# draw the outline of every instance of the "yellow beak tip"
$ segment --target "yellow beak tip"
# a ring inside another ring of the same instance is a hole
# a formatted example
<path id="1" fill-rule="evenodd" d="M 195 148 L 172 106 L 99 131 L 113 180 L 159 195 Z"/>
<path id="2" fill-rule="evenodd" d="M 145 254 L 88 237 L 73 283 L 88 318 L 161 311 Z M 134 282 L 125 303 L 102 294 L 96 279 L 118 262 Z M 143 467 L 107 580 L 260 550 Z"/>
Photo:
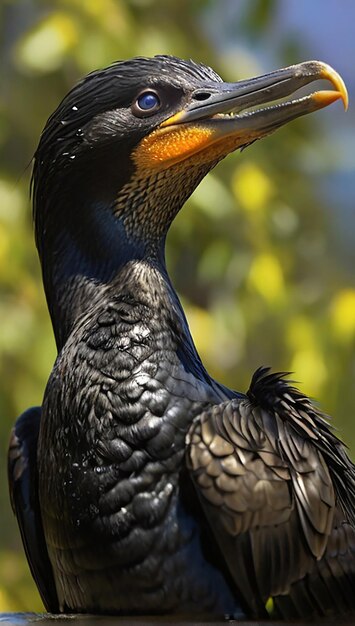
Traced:
<path id="1" fill-rule="evenodd" d="M 330 66 L 322 62 L 322 69 L 320 73 L 320 78 L 328 80 L 332 83 L 335 88 L 338 95 L 334 100 L 338 99 L 342 100 L 345 112 L 348 109 L 349 101 L 348 93 L 344 81 L 340 75 Z"/>

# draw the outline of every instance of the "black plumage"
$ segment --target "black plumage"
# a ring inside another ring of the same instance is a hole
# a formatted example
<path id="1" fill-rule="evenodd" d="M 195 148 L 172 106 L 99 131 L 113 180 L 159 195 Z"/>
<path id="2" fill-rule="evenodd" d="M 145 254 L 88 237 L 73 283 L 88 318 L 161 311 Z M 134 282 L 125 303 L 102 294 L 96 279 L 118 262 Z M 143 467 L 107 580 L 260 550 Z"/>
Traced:
<path id="1" fill-rule="evenodd" d="M 59 609 L 53 574 L 44 537 L 39 501 L 38 489 L 37 461 L 36 456 L 41 414 L 41 407 L 32 407 L 23 413 L 18 419 L 11 435 L 8 454 L 8 473 L 12 508 L 16 515 L 24 547 L 31 572 L 41 595 L 44 604 L 50 606 L 52 611 L 57 612 Z"/>
<path id="2" fill-rule="evenodd" d="M 231 400 L 208 409 L 192 425 L 188 434 L 188 463 L 215 534 L 246 603 L 254 616 L 266 615 L 265 605 L 268 598 L 273 596 L 276 607 L 287 617 L 318 616 L 332 607 L 337 613 L 345 613 L 353 609 L 354 558 L 355 554 L 354 507 L 355 470 L 325 417 L 296 389 L 286 382 L 284 374 L 271 374 L 264 368 L 254 374 L 249 391 L 244 398 Z M 335 583 L 335 600 L 328 602 L 328 594 L 332 592 Z M 305 597 L 298 602 L 296 598 L 301 589 Z M 296 612 L 288 609 L 294 599 Z M 337 592 L 340 587 L 345 591 L 344 597 Z M 309 581 L 320 578 L 316 585 Z M 333 569 L 333 560 L 340 563 Z"/>
<path id="3" fill-rule="evenodd" d="M 258 370 L 246 395 L 229 390 L 210 377 L 197 354 L 181 305 L 166 271 L 164 249 L 167 229 L 189 195 L 211 168 L 228 153 L 261 138 L 292 119 L 347 96 L 340 78 L 332 69 L 318 62 L 309 62 L 246 81 L 227 85 L 210 68 L 170 56 L 121 62 L 87 76 L 66 97 L 46 123 L 34 160 L 33 193 L 36 239 L 42 266 L 44 285 L 59 353 L 45 392 L 42 408 L 30 409 L 15 424 L 9 455 L 10 490 L 30 567 L 48 611 L 114 613 L 203 613 L 266 616 L 266 599 L 273 595 L 276 614 L 287 617 L 341 614 L 354 609 L 354 469 L 342 445 L 321 413 L 280 375 Z M 337 89 L 245 113 L 246 109 L 283 97 L 318 78 L 328 78 Z"/>

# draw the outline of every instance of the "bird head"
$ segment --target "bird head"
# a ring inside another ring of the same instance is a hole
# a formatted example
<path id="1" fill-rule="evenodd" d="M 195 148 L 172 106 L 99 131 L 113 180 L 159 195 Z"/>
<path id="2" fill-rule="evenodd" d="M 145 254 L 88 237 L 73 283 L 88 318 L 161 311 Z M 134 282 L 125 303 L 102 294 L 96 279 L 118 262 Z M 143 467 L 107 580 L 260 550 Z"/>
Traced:
<path id="1" fill-rule="evenodd" d="M 76 272 L 101 280 L 110 276 L 121 265 L 129 259 L 155 257 L 163 261 L 165 236 L 173 218 L 200 181 L 215 164 L 229 153 L 269 134 L 293 119 L 321 108 L 340 98 L 346 103 L 346 89 L 339 75 L 329 66 L 317 61 L 306 62 L 254 78 L 233 83 L 225 83 L 210 67 L 172 57 L 159 56 L 152 58 L 139 58 L 115 63 L 108 68 L 91 73 L 71 90 L 48 120 L 35 155 L 33 175 L 33 193 L 36 239 L 41 259 L 47 296 L 55 272 L 59 281 Z M 318 79 L 328 79 L 336 89 L 331 91 L 319 91 L 300 98 L 286 99 L 298 89 Z"/>
<path id="2" fill-rule="evenodd" d="M 165 232 L 176 212 L 201 179 L 214 164 L 229 153 L 269 134 L 293 119 L 321 108 L 341 98 L 346 106 L 347 96 L 343 81 L 332 68 L 318 61 L 305 62 L 258 77 L 233 83 L 224 83 L 210 67 L 172 57 L 158 56 L 153 58 L 138 58 L 116 63 L 105 69 L 91 73 L 72 89 L 49 119 L 43 133 L 35 156 L 34 177 L 35 216 L 43 202 L 59 198 L 63 207 L 76 201 L 76 211 L 83 220 L 82 207 L 107 207 L 118 220 L 122 220 L 129 236 L 137 239 L 141 236 L 155 239 Z M 303 97 L 270 104 L 290 95 L 303 86 L 318 79 L 327 79 L 333 83 L 335 90 L 317 92 Z"/>

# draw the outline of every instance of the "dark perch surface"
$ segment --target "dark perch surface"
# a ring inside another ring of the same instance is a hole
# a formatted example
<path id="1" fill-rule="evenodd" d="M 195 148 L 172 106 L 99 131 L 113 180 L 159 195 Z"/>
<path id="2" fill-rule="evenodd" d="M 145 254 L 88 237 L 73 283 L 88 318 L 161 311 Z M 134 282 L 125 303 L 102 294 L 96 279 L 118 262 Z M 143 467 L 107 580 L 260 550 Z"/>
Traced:
<path id="1" fill-rule="evenodd" d="M 239 621 L 233 621 L 226 620 L 216 621 L 205 618 L 191 620 L 188 616 L 186 619 L 168 617 L 143 617 L 139 618 L 98 616 L 80 615 L 57 615 L 26 613 L 4 613 L 0 615 L 0 623 L 9 626 L 20 626 L 33 623 L 40 622 L 42 626 L 53 626 L 53 623 L 60 622 L 80 622 L 80 626 L 93 625 L 98 623 L 102 626 L 112 626 L 119 623 L 122 626 L 144 626 L 147 624 L 171 624 L 187 626 L 202 626 L 205 624 L 212 624 L 215 626 L 224 626 L 229 623 L 233 623 L 239 626 L 258 626 L 262 624 L 269 626 L 273 626 L 281 622 Z M 336 622 L 349 626 L 355 623 L 351 620 L 341 620 Z M 312 622 L 292 622 L 293 626 L 305 626 Z M 322 626 L 334 626 L 334 621 L 322 622 Z"/>

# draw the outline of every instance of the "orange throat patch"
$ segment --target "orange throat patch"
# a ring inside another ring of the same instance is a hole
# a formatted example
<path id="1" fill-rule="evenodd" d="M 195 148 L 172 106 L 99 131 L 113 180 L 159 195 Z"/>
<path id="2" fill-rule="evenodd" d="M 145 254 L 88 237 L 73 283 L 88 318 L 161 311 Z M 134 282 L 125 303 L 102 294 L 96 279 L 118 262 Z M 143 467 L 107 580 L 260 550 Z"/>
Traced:
<path id="1" fill-rule="evenodd" d="M 222 124 L 220 128 L 216 123 L 210 125 L 206 122 L 179 124 L 158 128 L 142 139 L 132 155 L 138 170 L 161 170 L 166 169 L 179 162 L 188 161 L 187 165 L 191 164 L 200 165 L 220 159 L 243 145 L 256 139 L 261 135 L 260 131 L 245 130 L 224 132 Z"/>

